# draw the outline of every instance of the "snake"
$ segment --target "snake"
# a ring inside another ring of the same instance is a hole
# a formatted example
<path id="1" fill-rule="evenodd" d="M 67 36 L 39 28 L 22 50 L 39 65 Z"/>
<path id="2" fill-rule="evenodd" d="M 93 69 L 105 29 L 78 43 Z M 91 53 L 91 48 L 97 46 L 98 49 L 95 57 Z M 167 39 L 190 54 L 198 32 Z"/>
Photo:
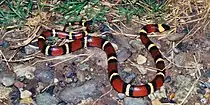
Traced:
<path id="1" fill-rule="evenodd" d="M 140 39 L 142 43 L 149 52 L 154 60 L 155 65 L 157 69 L 157 71 L 153 80 L 145 84 L 137 85 L 133 85 L 129 83 L 124 82 L 120 76 L 118 72 L 118 66 L 117 55 L 115 50 L 111 43 L 109 41 L 99 37 L 95 36 L 89 36 L 88 34 L 89 28 L 90 30 L 91 21 L 82 21 L 80 22 L 72 23 L 72 25 L 81 25 L 88 28 L 87 29 L 80 32 L 71 32 L 73 31 L 67 32 L 53 29 L 49 30 L 46 30 L 41 33 L 38 38 L 38 46 L 42 53 L 49 56 L 55 56 L 64 55 L 78 50 L 83 48 L 92 47 L 96 47 L 102 50 L 106 53 L 107 57 L 108 67 L 107 66 L 108 74 L 108 78 L 112 86 L 118 93 L 122 93 L 129 97 L 145 97 L 159 89 L 164 83 L 165 73 L 166 69 L 165 68 L 164 59 L 157 46 L 148 38 L 148 34 L 153 32 L 157 32 L 161 33 L 165 31 L 170 30 L 170 26 L 165 24 L 147 24 L 142 27 L 139 31 L 138 34 Z M 48 37 L 52 37 L 53 36 L 58 37 L 62 39 L 69 39 L 74 41 L 70 42 L 69 42 L 59 46 L 54 46 L 46 44 Z"/>

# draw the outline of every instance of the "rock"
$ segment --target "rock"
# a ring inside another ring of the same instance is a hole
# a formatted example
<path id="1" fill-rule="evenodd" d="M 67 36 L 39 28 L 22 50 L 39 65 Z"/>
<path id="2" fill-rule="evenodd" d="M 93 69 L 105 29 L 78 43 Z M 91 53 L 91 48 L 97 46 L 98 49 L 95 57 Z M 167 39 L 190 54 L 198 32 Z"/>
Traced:
<path id="1" fill-rule="evenodd" d="M 185 35 L 185 33 L 173 33 L 175 34 L 170 34 L 167 38 L 169 39 L 167 40 L 174 41 L 178 41 L 182 39 Z"/>
<path id="2" fill-rule="evenodd" d="M 127 83 L 131 83 L 135 78 L 137 76 L 133 73 L 130 74 L 130 75 L 125 78 L 125 82 Z"/>
<path id="3" fill-rule="evenodd" d="M 146 63 L 147 59 L 147 58 L 142 55 L 138 55 L 137 60 L 137 64 L 142 64 Z"/>
<path id="4" fill-rule="evenodd" d="M 58 84 L 59 82 L 60 81 L 56 78 L 54 78 L 53 82 L 54 84 Z"/>
<path id="5" fill-rule="evenodd" d="M 210 70 L 208 70 L 207 74 L 206 72 L 207 76 L 208 77 L 210 78 Z"/>
<path id="6" fill-rule="evenodd" d="M 123 71 L 130 73 L 131 73 L 132 69 L 128 67 L 126 67 L 126 69 L 125 67 Z"/>
<path id="7" fill-rule="evenodd" d="M 172 80 L 171 76 L 166 76 L 165 80 L 163 81 L 166 83 L 172 82 L 170 81 Z"/>
<path id="8" fill-rule="evenodd" d="M 131 40 L 130 39 L 129 44 L 131 44 L 131 46 L 135 49 L 145 49 L 145 47 L 141 42 L 140 40 Z"/>
<path id="9" fill-rule="evenodd" d="M 166 97 L 164 98 L 168 97 L 166 95 L 166 91 L 164 86 L 162 86 L 159 91 L 158 89 L 157 91 L 152 94 L 154 94 L 156 98 L 161 99 L 162 97 Z"/>
<path id="10" fill-rule="evenodd" d="M 99 89 L 98 91 L 96 87 L 98 86 L 94 83 L 90 82 L 87 82 L 81 86 L 73 88 L 67 87 L 66 87 L 60 92 L 59 97 L 59 98 L 67 103 L 71 102 L 76 104 L 76 103 L 80 102 L 80 101 L 88 98 L 89 97 L 96 96 L 96 94 L 101 94 L 101 92 L 99 92 Z"/>
<path id="11" fill-rule="evenodd" d="M 0 74 L 0 82 L 5 86 L 10 86 L 14 84 L 15 78 L 15 74 L 13 72 L 5 71 L 1 71 Z"/>
<path id="12" fill-rule="evenodd" d="M 39 50 L 39 48 L 31 45 L 28 45 L 24 47 L 25 52 L 27 55 L 32 54 L 33 54 Z"/>
<path id="13" fill-rule="evenodd" d="M 15 77 L 13 76 L 7 76 L 3 77 L 3 79 L 1 81 L 4 86 L 12 86 L 13 85 L 15 81 Z"/>
<path id="14" fill-rule="evenodd" d="M 38 69 L 34 71 L 36 72 L 34 73 L 37 79 L 42 82 L 46 83 L 50 83 L 54 82 L 54 78 L 53 71 L 45 69 L 46 70 L 42 70 Z"/>
<path id="15" fill-rule="evenodd" d="M 149 105 L 148 102 L 140 98 L 136 98 L 126 97 L 124 100 L 124 105 Z"/>
<path id="16" fill-rule="evenodd" d="M 118 93 L 117 96 L 120 100 L 124 99 L 126 96 L 126 95 L 122 93 Z"/>
<path id="17" fill-rule="evenodd" d="M 0 46 L 4 48 L 8 48 L 9 44 L 7 41 L 0 40 Z"/>
<path id="18" fill-rule="evenodd" d="M 12 92 L 9 93 L 10 98 L 12 105 L 19 105 L 20 99 L 20 93 L 19 89 L 15 87 L 16 88 L 13 88 Z M 1 88 L 0 90 L 2 90 Z M 0 93 L 2 93 L 1 91 Z"/>
<path id="19" fill-rule="evenodd" d="M 209 99 L 203 98 L 201 98 L 200 101 L 201 103 L 206 104 L 207 104 L 208 100 Z"/>
<path id="20" fill-rule="evenodd" d="M 41 90 L 45 88 L 44 85 L 44 83 L 40 82 L 39 81 L 36 89 L 37 92 L 41 92 Z"/>
<path id="21" fill-rule="evenodd" d="M 21 81 L 17 81 L 14 83 L 14 87 L 15 86 L 18 88 L 23 88 L 24 87 L 24 83 L 20 82 Z"/>
<path id="22" fill-rule="evenodd" d="M 117 52 L 117 58 L 119 62 L 123 62 L 128 59 L 131 55 L 131 51 L 126 48 L 123 48 L 118 51 L 120 52 Z"/>
<path id="23" fill-rule="evenodd" d="M 33 79 L 34 77 L 33 71 L 34 72 L 36 68 L 34 67 L 23 65 L 19 65 L 14 67 L 14 72 L 16 73 L 17 77 L 26 77 L 28 79 Z"/>
<path id="24" fill-rule="evenodd" d="M 205 82 L 199 85 L 203 86 L 202 87 L 206 88 L 210 88 L 210 82 Z"/>
<path id="25" fill-rule="evenodd" d="M 36 101 L 37 105 L 57 105 L 59 102 L 59 100 L 52 96 L 48 93 L 43 93 L 38 95 L 37 94 Z"/>
<path id="26" fill-rule="evenodd" d="M 131 50 L 132 50 L 132 48 L 128 42 L 130 41 L 128 41 L 129 39 L 121 35 L 122 36 L 118 35 L 113 35 L 113 38 L 117 43 L 118 44 L 121 46 L 118 48 L 125 48 Z"/>
<path id="27" fill-rule="evenodd" d="M 20 93 L 21 93 L 20 98 L 27 98 L 31 97 L 32 93 L 30 91 L 26 90 L 21 90 Z"/>
<path id="28" fill-rule="evenodd" d="M 207 94 L 206 93 L 205 89 L 198 89 L 197 92 L 203 95 Z"/>

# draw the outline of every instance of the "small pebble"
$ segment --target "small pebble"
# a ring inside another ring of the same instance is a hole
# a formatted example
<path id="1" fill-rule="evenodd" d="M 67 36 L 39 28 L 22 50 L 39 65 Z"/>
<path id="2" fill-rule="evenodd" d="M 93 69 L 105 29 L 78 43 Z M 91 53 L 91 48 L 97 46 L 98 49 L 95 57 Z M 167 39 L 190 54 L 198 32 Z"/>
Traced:
<path id="1" fill-rule="evenodd" d="M 210 33 L 205 33 L 207 39 L 209 39 L 210 37 Z"/>
<path id="2" fill-rule="evenodd" d="M 13 88 L 12 92 L 9 93 L 10 98 L 12 105 L 19 105 L 20 97 L 20 93 L 19 89 L 15 87 L 16 88 Z M 1 90 L 1 89 L 0 88 L 0 90 Z M 0 91 L 0 93 L 1 93 L 1 92 Z"/>
<path id="3" fill-rule="evenodd" d="M 45 88 L 44 85 L 44 83 L 40 82 L 38 82 L 38 85 L 36 89 L 37 92 L 41 92 L 41 90 Z"/>
<path id="4" fill-rule="evenodd" d="M 20 94 L 20 98 L 27 98 L 31 97 L 32 93 L 31 92 L 27 90 L 20 91 L 21 95 Z"/>
<path id="5" fill-rule="evenodd" d="M 131 74 L 125 78 L 125 82 L 127 83 L 131 83 L 135 78 L 137 76 L 133 73 Z"/>
<path id="6" fill-rule="evenodd" d="M 210 77 L 210 71 L 208 71 L 207 74 L 208 77 Z"/>
<path id="7" fill-rule="evenodd" d="M 175 97 L 175 93 L 171 93 L 169 96 L 169 100 L 171 100 Z"/>
<path id="8" fill-rule="evenodd" d="M 86 79 L 87 81 L 93 78 L 89 75 L 86 75 L 85 77 L 85 81 Z"/>
<path id="9" fill-rule="evenodd" d="M 147 58 L 141 55 L 138 55 L 137 60 L 137 64 L 142 64 L 146 63 L 147 59 Z"/>
<path id="10" fill-rule="evenodd" d="M 171 82 L 172 78 L 171 80 L 171 76 L 167 76 L 164 81 L 166 83 L 167 83 Z"/>
<path id="11" fill-rule="evenodd" d="M 21 81 L 17 81 L 14 83 L 14 87 L 15 86 L 18 88 L 23 88 L 24 87 L 24 83 L 20 82 Z"/>
<path id="12" fill-rule="evenodd" d="M 9 44 L 7 41 L 0 40 L 0 46 L 2 46 L 4 48 L 8 48 Z"/>
<path id="13" fill-rule="evenodd" d="M 33 54 L 39 50 L 39 48 L 37 47 L 35 47 L 31 45 L 28 45 L 24 47 L 24 50 L 25 54 L 30 55 L 28 54 Z"/>
<path id="14" fill-rule="evenodd" d="M 134 49 L 144 49 L 145 48 L 143 44 L 141 44 L 141 41 L 137 40 L 130 40 L 129 43 Z"/>
<path id="15" fill-rule="evenodd" d="M 73 78 L 75 75 L 76 77 L 76 73 L 71 71 L 67 73 L 66 76 L 68 78 Z"/>
<path id="16" fill-rule="evenodd" d="M 206 93 L 205 89 L 198 89 L 197 92 L 204 95 L 205 93 L 206 95 Z"/>
<path id="17" fill-rule="evenodd" d="M 123 71 L 130 73 L 132 70 L 131 68 L 126 67 L 126 69 L 125 67 Z"/>
<path id="18" fill-rule="evenodd" d="M 201 103 L 206 104 L 208 102 L 206 98 L 201 98 L 200 101 Z"/>
<path id="19" fill-rule="evenodd" d="M 54 82 L 56 85 L 59 81 L 57 78 L 54 78 Z"/>
<path id="20" fill-rule="evenodd" d="M 210 94 L 206 92 L 207 94 L 204 95 L 204 98 L 208 99 L 210 96 Z"/>
<path id="21" fill-rule="evenodd" d="M 19 65 L 14 67 L 14 72 L 16 73 L 17 77 L 22 78 L 20 77 L 24 77 L 28 79 L 33 79 L 34 78 L 34 74 L 32 73 L 37 69 L 34 67 L 23 65 Z"/>
<path id="22" fill-rule="evenodd" d="M 59 86 L 63 88 L 66 86 L 65 82 L 63 81 L 59 81 Z"/>
<path id="23" fill-rule="evenodd" d="M 131 51 L 126 48 L 123 48 L 118 51 L 120 52 L 117 52 L 118 61 L 121 62 L 123 62 L 128 59 L 131 55 Z"/>
<path id="24" fill-rule="evenodd" d="M 126 96 L 126 95 L 122 93 L 118 93 L 117 96 L 120 100 L 123 100 Z"/>
<path id="25" fill-rule="evenodd" d="M 210 88 L 210 82 L 206 82 L 202 83 L 203 85 L 204 86 L 206 87 L 204 88 Z"/>
<path id="26" fill-rule="evenodd" d="M 15 81 L 15 77 L 11 76 L 9 77 L 5 76 L 7 77 L 3 77 L 2 81 L 1 81 L 4 86 L 12 86 L 13 85 Z"/>

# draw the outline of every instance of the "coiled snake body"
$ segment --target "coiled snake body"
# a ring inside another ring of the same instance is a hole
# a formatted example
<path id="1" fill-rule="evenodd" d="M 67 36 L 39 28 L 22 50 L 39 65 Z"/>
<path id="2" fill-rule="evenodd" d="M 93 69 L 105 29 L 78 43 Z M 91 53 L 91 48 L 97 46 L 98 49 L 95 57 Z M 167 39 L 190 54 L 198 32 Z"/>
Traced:
<path id="1" fill-rule="evenodd" d="M 38 45 L 41 51 L 42 52 L 46 55 L 55 56 L 62 55 L 76 51 L 85 47 L 97 47 L 101 49 L 105 52 L 107 56 L 108 66 L 108 74 L 109 80 L 112 86 L 116 91 L 120 93 L 124 93 L 126 96 L 135 97 L 142 97 L 154 92 L 162 86 L 164 82 L 165 72 L 165 66 L 163 58 L 159 50 L 155 45 L 147 36 L 148 33 L 155 32 L 162 32 L 170 29 L 171 28 L 167 25 L 163 24 L 149 24 L 144 26 L 139 32 L 140 38 L 142 42 L 150 53 L 154 59 L 155 64 L 158 69 L 155 78 L 150 82 L 146 84 L 142 85 L 132 85 L 128 83 L 125 83 L 121 78 L 118 72 L 117 63 L 117 56 L 115 50 L 110 42 L 104 39 L 97 37 L 89 36 L 87 35 L 90 28 L 89 29 L 91 21 L 85 21 L 87 22 L 83 22 L 71 23 L 74 24 L 78 24 L 87 27 L 87 31 L 72 33 L 74 32 L 66 32 L 55 30 L 49 30 L 45 31 L 39 36 L 38 41 Z M 60 46 L 51 46 L 46 44 L 47 37 L 51 37 L 49 36 L 56 36 L 60 38 L 70 39 L 75 41 L 73 41 Z"/>

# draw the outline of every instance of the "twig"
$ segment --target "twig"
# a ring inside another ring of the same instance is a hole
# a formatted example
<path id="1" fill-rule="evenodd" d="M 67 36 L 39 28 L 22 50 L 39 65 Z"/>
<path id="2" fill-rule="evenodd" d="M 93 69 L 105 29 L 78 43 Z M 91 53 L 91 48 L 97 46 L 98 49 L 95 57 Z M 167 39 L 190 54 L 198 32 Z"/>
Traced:
<path id="1" fill-rule="evenodd" d="M 25 46 L 31 42 L 36 36 L 36 34 L 40 28 L 41 26 L 40 25 L 36 28 L 35 29 L 31 34 L 29 38 L 21 43 L 18 44 L 20 45 L 14 46 L 9 47 L 12 49 L 20 48 L 19 47 Z"/>
<path id="2" fill-rule="evenodd" d="M 92 54 L 90 55 L 85 59 L 78 64 L 78 65 L 83 63 L 89 60 L 89 58 L 93 56 L 95 54 Z"/>
<path id="3" fill-rule="evenodd" d="M 10 60 L 2 59 L 5 61 L 10 63 L 23 62 L 28 61 L 35 58 L 36 57 L 28 57 L 30 58 L 26 58 L 17 60 Z"/>
<path id="4" fill-rule="evenodd" d="M 0 51 L 0 55 L 2 55 L 2 57 L 7 61 L 5 61 L 9 70 L 12 71 L 12 70 L 9 64 L 6 59 L 6 58 L 1 50 Z"/>
<path id="5" fill-rule="evenodd" d="M 64 60 L 53 65 L 50 66 L 52 67 L 58 65 L 62 63 L 70 60 L 77 57 L 83 56 L 87 56 L 90 54 L 83 54 L 75 55 L 67 54 L 65 55 L 54 57 L 50 59 L 41 60 L 37 61 L 31 65 L 35 65 L 37 63 L 43 62 L 50 61 L 58 59 L 62 60 L 60 59 L 64 59 Z"/>

